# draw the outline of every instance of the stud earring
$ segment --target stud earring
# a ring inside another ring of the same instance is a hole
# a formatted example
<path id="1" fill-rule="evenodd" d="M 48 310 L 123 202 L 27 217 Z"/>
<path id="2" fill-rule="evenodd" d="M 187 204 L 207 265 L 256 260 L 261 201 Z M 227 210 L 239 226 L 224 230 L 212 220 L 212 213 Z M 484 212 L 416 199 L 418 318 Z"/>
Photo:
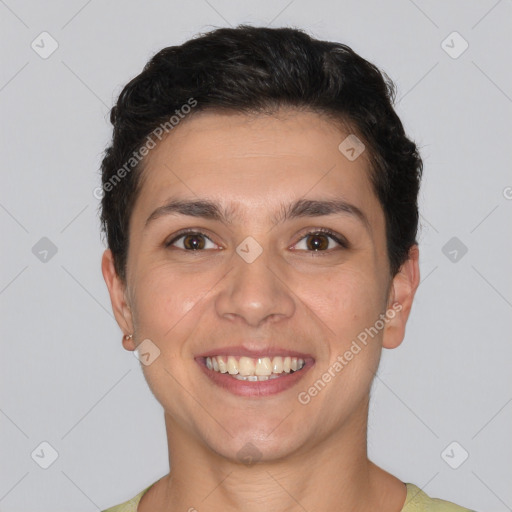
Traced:
<path id="1" fill-rule="evenodd" d="M 130 340 L 134 337 L 133 336 L 132 334 L 128 334 L 124 336 L 124 339 L 126 340 Z"/>

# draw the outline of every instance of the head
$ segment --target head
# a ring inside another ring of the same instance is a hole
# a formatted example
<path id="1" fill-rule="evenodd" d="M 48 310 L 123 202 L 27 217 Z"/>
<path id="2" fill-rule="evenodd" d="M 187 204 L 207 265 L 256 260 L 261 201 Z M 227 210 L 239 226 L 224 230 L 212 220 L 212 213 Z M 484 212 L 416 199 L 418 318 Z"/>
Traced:
<path id="1" fill-rule="evenodd" d="M 233 460 L 249 441 L 264 458 L 279 458 L 302 452 L 335 434 L 359 430 L 366 420 L 369 391 L 383 349 L 400 345 L 419 278 L 417 241 L 419 188 L 422 163 L 415 144 L 406 137 L 402 124 L 393 108 L 394 86 L 387 76 L 344 44 L 315 40 L 300 30 L 244 27 L 219 29 L 158 52 L 137 76 L 124 87 L 111 113 L 114 137 L 103 158 L 101 217 L 108 245 L 101 263 L 117 321 L 124 333 L 133 333 L 133 339 L 122 341 L 128 351 L 148 339 L 157 358 L 142 367 L 149 386 L 165 410 L 167 422 L 177 431 L 188 432 L 205 450 Z M 307 362 L 278 393 L 236 391 L 209 377 L 206 356 L 231 350 L 235 355 L 296 353 Z"/>

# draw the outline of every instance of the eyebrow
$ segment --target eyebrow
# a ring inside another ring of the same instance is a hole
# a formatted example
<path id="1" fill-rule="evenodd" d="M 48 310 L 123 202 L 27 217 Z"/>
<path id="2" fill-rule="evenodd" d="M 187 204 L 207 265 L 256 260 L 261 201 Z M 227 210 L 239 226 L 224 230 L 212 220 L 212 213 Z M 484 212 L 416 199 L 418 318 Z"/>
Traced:
<path id="1" fill-rule="evenodd" d="M 332 200 L 312 200 L 300 199 L 288 205 L 281 205 L 281 212 L 279 216 L 270 218 L 275 225 L 291 219 L 306 217 L 317 217 L 341 214 L 351 216 L 361 222 L 370 233 L 371 227 L 368 219 L 364 212 L 358 207 L 340 199 Z M 218 203 L 207 199 L 197 200 L 172 199 L 163 205 L 155 209 L 147 219 L 145 224 L 145 228 L 153 221 L 166 215 L 181 215 L 207 219 L 218 221 L 228 225 L 232 224 L 235 219 L 240 217 L 234 208 L 224 208 Z"/>

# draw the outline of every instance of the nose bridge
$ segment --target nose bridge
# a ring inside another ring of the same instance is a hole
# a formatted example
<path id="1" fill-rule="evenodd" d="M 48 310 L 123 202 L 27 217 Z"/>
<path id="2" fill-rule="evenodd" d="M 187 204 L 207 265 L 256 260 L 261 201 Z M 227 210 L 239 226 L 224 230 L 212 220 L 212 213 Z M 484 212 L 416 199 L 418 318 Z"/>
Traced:
<path id="1" fill-rule="evenodd" d="M 270 317 L 274 319 L 292 316 L 295 309 L 295 302 L 289 289 L 286 285 L 282 266 L 271 250 L 265 248 L 252 237 L 247 237 L 238 245 L 231 261 L 234 267 L 227 277 L 228 283 L 218 296 L 216 305 L 217 311 L 220 316 L 232 318 L 241 316 L 249 325 L 256 326 Z"/>

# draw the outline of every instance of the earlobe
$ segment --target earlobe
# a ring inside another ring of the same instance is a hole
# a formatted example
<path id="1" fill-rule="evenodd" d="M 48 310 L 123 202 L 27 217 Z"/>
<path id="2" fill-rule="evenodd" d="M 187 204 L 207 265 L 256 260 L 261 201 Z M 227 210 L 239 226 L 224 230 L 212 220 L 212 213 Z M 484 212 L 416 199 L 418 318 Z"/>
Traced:
<path id="1" fill-rule="evenodd" d="M 404 263 L 397 274 L 393 278 L 389 295 L 387 316 L 389 320 L 386 325 L 383 336 L 383 347 L 390 349 L 398 347 L 404 339 L 407 321 L 411 310 L 415 294 L 418 287 L 420 278 L 419 263 L 419 249 L 417 245 L 413 245 L 409 251 L 408 259 Z"/>
<path id="2" fill-rule="evenodd" d="M 115 269 L 113 253 L 110 249 L 106 249 L 103 254 L 101 266 L 103 276 L 107 286 L 111 302 L 114 315 L 121 330 L 126 334 L 131 334 L 133 331 L 133 324 L 131 310 L 126 298 L 126 285 L 118 275 Z M 129 337 L 123 336 L 123 345 L 126 350 L 135 350 L 133 337 Z"/>

